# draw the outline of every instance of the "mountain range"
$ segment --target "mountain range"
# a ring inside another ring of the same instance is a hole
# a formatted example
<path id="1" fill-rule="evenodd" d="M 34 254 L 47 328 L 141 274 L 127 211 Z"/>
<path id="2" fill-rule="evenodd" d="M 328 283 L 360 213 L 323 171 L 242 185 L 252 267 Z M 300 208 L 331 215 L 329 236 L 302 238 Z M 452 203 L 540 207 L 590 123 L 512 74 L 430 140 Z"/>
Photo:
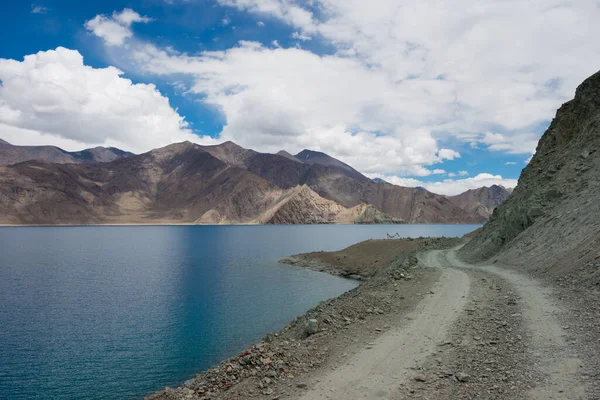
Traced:
<path id="1" fill-rule="evenodd" d="M 108 162 L 113 161 L 119 158 L 130 156 L 134 154 L 112 147 L 98 147 L 84 150 L 77 152 L 69 152 L 54 146 L 16 146 L 0 139 L 0 166 L 9 165 L 32 160 L 45 161 L 55 163 L 79 163 Z"/>
<path id="2" fill-rule="evenodd" d="M 251 224 L 376 223 L 479 223 L 485 221 L 496 207 L 509 197 L 509 190 L 499 186 L 468 191 L 460 195 L 449 197 L 432 193 L 422 188 L 408 188 L 370 179 L 346 164 L 321 152 L 305 150 L 295 155 L 282 151 L 276 154 L 261 153 L 227 142 L 213 146 L 203 146 L 187 142 L 174 144 L 136 156 L 118 149 L 101 147 L 75 152 L 68 152 L 54 146 L 15 146 L 0 140 L 0 224 L 95 224 L 128 223 Z"/>

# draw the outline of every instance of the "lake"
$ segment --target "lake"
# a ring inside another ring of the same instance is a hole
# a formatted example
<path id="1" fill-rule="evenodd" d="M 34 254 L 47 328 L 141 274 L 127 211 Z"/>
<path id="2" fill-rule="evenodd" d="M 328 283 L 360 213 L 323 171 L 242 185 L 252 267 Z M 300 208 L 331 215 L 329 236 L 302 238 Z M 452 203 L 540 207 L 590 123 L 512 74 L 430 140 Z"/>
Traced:
<path id="1" fill-rule="evenodd" d="M 34 227 L 0 228 L 0 399 L 137 399 L 168 386 L 177 386 L 194 375 L 239 352 L 268 333 L 282 328 L 288 322 L 320 301 L 336 296 L 356 286 L 354 281 L 278 263 L 278 259 L 295 253 L 322 250 L 336 250 L 369 238 L 385 238 L 387 233 L 398 233 L 404 237 L 433 236 L 461 236 L 479 226 L 473 225 L 312 225 L 308 226 L 178 226 L 102 227 Z"/>

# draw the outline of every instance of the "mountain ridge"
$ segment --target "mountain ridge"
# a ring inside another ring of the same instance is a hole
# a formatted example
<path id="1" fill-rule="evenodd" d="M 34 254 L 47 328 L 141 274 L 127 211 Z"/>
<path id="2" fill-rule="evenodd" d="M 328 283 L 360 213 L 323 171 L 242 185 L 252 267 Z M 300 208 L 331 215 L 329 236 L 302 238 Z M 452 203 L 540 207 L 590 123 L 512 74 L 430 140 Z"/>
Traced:
<path id="1" fill-rule="evenodd" d="M 79 163 L 102 162 L 109 162 L 123 157 L 127 157 L 134 154 L 112 147 L 102 147 L 100 146 L 75 152 L 69 152 L 58 147 L 54 146 L 22 146 L 14 145 L 4 140 L 0 139 L 0 166 L 16 164 L 17 163 L 37 160 L 58 163 Z"/>
<path id="2" fill-rule="evenodd" d="M 486 218 L 482 215 L 462 208 L 445 197 L 422 189 L 402 187 L 383 182 L 374 182 L 340 161 L 323 153 L 306 150 L 298 154 L 308 155 L 309 163 L 280 154 L 260 153 L 229 142 L 207 147 L 189 142 L 171 144 L 137 156 L 111 149 L 116 159 L 108 162 L 85 162 L 91 151 L 102 161 L 106 160 L 105 147 L 76 152 L 83 160 L 77 163 L 52 163 L 45 160 L 34 160 L 0 167 L 0 223 L 11 224 L 184 223 L 211 224 L 252 223 L 480 223 Z"/>

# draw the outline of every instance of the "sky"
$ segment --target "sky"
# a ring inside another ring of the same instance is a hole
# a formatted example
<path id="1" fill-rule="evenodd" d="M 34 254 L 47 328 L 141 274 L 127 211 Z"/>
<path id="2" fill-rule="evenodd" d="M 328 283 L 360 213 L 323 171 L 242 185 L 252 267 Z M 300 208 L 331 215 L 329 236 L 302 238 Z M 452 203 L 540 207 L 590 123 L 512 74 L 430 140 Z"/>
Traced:
<path id="1" fill-rule="evenodd" d="M 521 171 L 534 153 L 538 141 L 562 103 L 572 99 L 577 85 L 600 68 L 600 0 L 371 0 L 147 0 L 87 2 L 68 0 L 48 0 L 33 3 L 15 1 L 0 5 L 0 36 L 11 39 L 0 41 L 0 138 L 19 145 L 55 145 L 71 151 L 101 145 L 140 153 L 175 142 L 187 140 L 201 144 L 215 144 L 230 140 L 263 153 L 284 150 L 294 154 L 305 148 L 322 151 L 349 164 L 367 176 L 406 186 L 422 186 L 436 193 L 453 195 L 468 189 L 496 184 L 514 188 Z"/>

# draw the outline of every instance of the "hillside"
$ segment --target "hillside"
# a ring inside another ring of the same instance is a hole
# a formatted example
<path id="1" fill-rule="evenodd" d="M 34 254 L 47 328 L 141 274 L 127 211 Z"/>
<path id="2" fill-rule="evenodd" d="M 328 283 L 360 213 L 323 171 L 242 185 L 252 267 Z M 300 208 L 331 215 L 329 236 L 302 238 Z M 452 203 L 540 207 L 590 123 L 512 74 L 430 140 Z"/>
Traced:
<path id="1" fill-rule="evenodd" d="M 75 224 L 142 223 L 239 224 L 257 223 L 298 224 L 321 223 L 478 223 L 487 219 L 474 202 L 484 202 L 488 207 L 491 200 L 482 195 L 468 195 L 459 203 L 421 188 L 408 188 L 370 180 L 347 165 L 325 154 L 306 150 L 299 153 L 307 163 L 287 153 L 267 154 L 243 148 L 231 142 L 213 146 L 202 146 L 187 142 L 170 145 L 138 156 L 115 149 L 97 148 L 71 153 L 52 147 L 31 148 L 0 143 L 6 163 L 31 156 L 37 159 L 0 167 L 0 224 Z"/>
<path id="2" fill-rule="evenodd" d="M 360 223 L 387 222 L 401 222 L 374 211 L 365 212 L 371 207 L 364 205 L 348 208 L 321 197 L 305 185 L 283 189 L 244 169 L 226 163 L 211 155 L 200 146 L 189 143 L 179 143 L 136 156 L 120 159 L 110 163 L 80 164 L 58 164 L 35 161 L 0 168 L 0 224 L 88 224 L 111 223 L 193 223 L 210 224 L 243 223 L 294 224 L 330 223 L 352 223 L 360 217 Z"/>
<path id="3" fill-rule="evenodd" d="M 77 152 L 69 152 L 54 146 L 19 146 L 13 145 L 3 140 L 0 140 L 0 166 L 10 165 L 22 162 L 35 160 L 61 164 L 76 163 L 110 162 L 119 158 L 131 156 L 133 154 L 119 149 L 114 148 L 98 147 Z"/>
<path id="4" fill-rule="evenodd" d="M 600 285 L 600 201 L 600 180 L 600 151 L 600 73 L 596 73 L 581 84 L 576 91 L 575 98 L 561 106 L 550 126 L 539 142 L 536 153 L 521 175 L 517 186 L 506 202 L 499 206 L 481 232 L 466 245 L 459 254 L 465 259 L 475 261 L 493 258 L 550 276 L 560 276 L 577 271 L 575 279 L 583 285 Z"/>
<path id="5" fill-rule="evenodd" d="M 479 215 L 487 220 L 491 216 L 495 208 L 504 202 L 512 192 L 501 186 L 497 185 L 493 185 L 490 187 L 483 187 L 469 190 L 459 195 L 448 197 L 449 200 L 464 210 L 471 213 Z"/>
<path id="6" fill-rule="evenodd" d="M 291 158 L 287 155 L 259 153 L 249 150 L 242 152 L 239 146 L 235 147 L 230 144 L 223 144 L 216 146 L 203 146 L 205 150 L 209 149 L 217 158 L 234 166 L 239 166 L 261 177 L 281 189 L 289 189 L 299 186 L 306 185 L 321 197 L 335 202 L 347 208 L 351 208 L 368 203 L 391 219 L 404 221 L 408 223 L 483 223 L 488 218 L 470 210 L 467 210 L 452 202 L 445 196 L 435 194 L 421 188 L 412 188 L 402 187 L 383 182 L 375 182 L 367 178 L 342 162 L 322 153 L 306 150 Z"/>

